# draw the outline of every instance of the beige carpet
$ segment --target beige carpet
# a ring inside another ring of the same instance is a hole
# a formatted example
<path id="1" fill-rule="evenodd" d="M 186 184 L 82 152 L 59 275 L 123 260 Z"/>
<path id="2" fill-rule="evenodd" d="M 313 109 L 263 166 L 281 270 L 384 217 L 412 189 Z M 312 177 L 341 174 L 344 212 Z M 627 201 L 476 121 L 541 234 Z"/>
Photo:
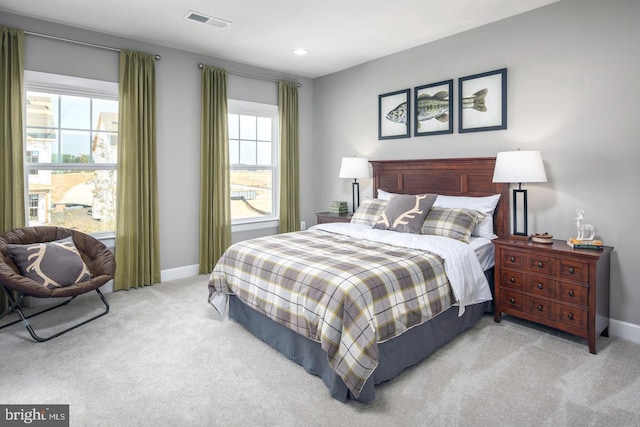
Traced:
<path id="1" fill-rule="evenodd" d="M 34 343 L 21 323 L 0 331 L 0 404 L 70 404 L 70 426 L 380 426 L 392 425 L 411 426 L 635 426 L 640 425 L 640 346 L 617 338 L 598 338 L 599 354 L 590 355 L 584 340 L 507 317 L 498 325 L 489 316 L 423 362 L 377 388 L 376 400 L 373 404 L 343 403 L 331 399 L 322 381 L 262 343 L 232 321 L 215 321 L 212 308 L 207 304 L 207 276 L 202 276 L 106 295 L 112 306 L 110 314 L 48 343 Z M 93 296 L 79 298 L 68 307 L 65 314 L 85 315 L 99 303 Z M 58 321 L 59 314 L 49 313 L 32 322 L 44 335 L 41 325 Z"/>

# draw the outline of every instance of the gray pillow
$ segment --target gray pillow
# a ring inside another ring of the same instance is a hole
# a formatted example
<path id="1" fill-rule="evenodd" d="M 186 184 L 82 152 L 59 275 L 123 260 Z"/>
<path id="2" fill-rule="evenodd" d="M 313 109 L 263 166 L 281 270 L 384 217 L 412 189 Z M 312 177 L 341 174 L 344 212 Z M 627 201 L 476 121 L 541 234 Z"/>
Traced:
<path id="1" fill-rule="evenodd" d="M 433 194 L 405 195 L 395 194 L 389 201 L 383 212 L 376 221 L 373 228 L 378 229 L 384 229 L 394 231 L 419 234 L 423 223 L 427 215 L 437 196 Z"/>
<path id="2" fill-rule="evenodd" d="M 448 237 L 468 243 L 475 227 L 486 216 L 475 210 L 460 208 L 448 208 L 432 207 L 421 229 L 421 234 L 434 235 Z"/>
<path id="3" fill-rule="evenodd" d="M 21 274 L 50 289 L 67 286 L 84 281 L 91 278 L 91 274 L 82 259 L 75 245 L 71 236 L 64 239 L 43 243 L 23 244 L 7 244 L 7 254 L 12 257 Z"/>
<path id="4" fill-rule="evenodd" d="M 376 220 L 380 215 L 388 204 L 388 200 L 376 199 L 365 199 L 358 208 L 351 218 L 351 223 L 367 225 L 372 227 Z"/>

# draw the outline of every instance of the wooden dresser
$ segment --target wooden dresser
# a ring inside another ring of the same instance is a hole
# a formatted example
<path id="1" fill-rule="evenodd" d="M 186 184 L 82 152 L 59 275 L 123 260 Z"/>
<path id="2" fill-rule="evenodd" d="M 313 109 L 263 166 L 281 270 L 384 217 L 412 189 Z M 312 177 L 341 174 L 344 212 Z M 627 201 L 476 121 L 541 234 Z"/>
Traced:
<path id="1" fill-rule="evenodd" d="M 336 222 L 350 222 L 353 215 L 352 213 L 342 214 L 333 213 L 329 212 L 320 212 L 316 214 L 317 220 L 317 224 Z"/>
<path id="2" fill-rule="evenodd" d="M 567 245 L 566 241 L 554 240 L 552 244 L 538 244 L 519 239 L 502 238 L 493 240 L 495 247 L 495 321 L 500 322 L 503 313 L 546 325 L 587 339 L 589 351 L 596 354 L 596 339 L 598 335 L 608 336 L 609 316 L 609 284 L 611 247 L 606 247 L 602 250 L 574 249 Z"/>

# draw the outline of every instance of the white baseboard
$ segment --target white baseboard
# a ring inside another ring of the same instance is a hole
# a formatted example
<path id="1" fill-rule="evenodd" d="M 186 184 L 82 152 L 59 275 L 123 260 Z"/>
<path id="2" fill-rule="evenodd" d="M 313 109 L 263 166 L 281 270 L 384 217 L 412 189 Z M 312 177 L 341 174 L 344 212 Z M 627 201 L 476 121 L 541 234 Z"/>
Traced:
<path id="1" fill-rule="evenodd" d="M 618 337 L 640 344 L 640 325 L 630 323 L 613 319 L 610 319 L 609 324 L 609 335 Z"/>
<path id="2" fill-rule="evenodd" d="M 161 271 L 161 281 L 164 282 L 168 281 L 181 279 L 195 276 L 199 274 L 199 265 L 197 264 L 192 265 L 170 269 L 164 270 Z"/>

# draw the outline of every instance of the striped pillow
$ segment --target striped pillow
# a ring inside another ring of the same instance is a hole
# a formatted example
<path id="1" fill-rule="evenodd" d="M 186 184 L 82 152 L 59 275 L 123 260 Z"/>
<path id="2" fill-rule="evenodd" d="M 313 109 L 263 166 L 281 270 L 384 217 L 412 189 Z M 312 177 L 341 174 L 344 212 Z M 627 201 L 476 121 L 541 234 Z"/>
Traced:
<path id="1" fill-rule="evenodd" d="M 384 210 L 388 203 L 388 200 L 376 199 L 365 199 L 360 205 L 352 217 L 351 223 L 367 225 L 371 227 L 374 225 L 375 221 Z"/>
<path id="2" fill-rule="evenodd" d="M 449 237 L 463 242 L 468 243 L 471 235 L 476 226 L 485 216 L 480 212 L 473 210 L 461 208 L 448 208 L 432 207 L 423 224 L 421 230 L 421 234 Z"/>

